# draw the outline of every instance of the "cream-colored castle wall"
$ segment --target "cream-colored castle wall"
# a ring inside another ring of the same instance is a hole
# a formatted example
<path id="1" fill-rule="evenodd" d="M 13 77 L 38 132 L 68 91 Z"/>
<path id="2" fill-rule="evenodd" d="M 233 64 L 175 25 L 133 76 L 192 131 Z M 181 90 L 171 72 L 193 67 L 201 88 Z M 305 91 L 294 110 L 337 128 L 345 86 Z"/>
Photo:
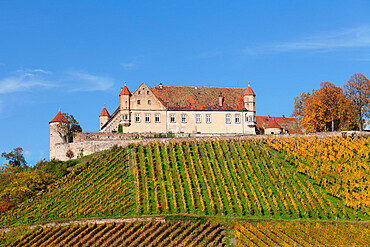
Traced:
<path id="1" fill-rule="evenodd" d="M 131 121 L 131 126 L 122 128 L 124 133 L 139 133 L 137 132 L 146 133 L 150 132 L 153 133 L 169 133 L 167 132 L 176 133 L 236 133 L 241 134 L 245 133 L 250 134 L 255 134 L 254 127 L 250 127 L 248 122 L 246 122 L 242 112 L 226 111 L 172 111 L 150 110 L 132 110 Z M 196 123 L 196 114 L 200 114 L 201 118 L 201 123 Z M 150 114 L 150 122 L 145 122 L 145 114 Z M 160 122 L 155 122 L 155 114 L 160 114 Z M 240 123 L 235 123 L 235 115 L 240 115 Z M 206 115 L 211 115 L 211 123 L 206 122 Z M 226 115 L 230 115 L 231 123 L 226 123 Z M 140 122 L 136 122 L 136 114 L 140 114 Z M 186 114 L 186 122 L 182 122 L 182 115 Z M 171 123 L 171 115 L 175 115 L 175 122 Z"/>

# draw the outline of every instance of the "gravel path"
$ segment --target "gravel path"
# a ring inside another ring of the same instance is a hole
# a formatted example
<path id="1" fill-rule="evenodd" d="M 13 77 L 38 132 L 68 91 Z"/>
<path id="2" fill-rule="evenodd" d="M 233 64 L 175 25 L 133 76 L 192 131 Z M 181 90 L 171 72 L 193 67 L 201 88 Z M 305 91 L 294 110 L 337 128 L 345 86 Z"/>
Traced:
<path id="1" fill-rule="evenodd" d="M 51 227 L 64 226 L 72 224 L 76 225 L 79 224 L 93 224 L 114 223 L 118 223 L 127 222 L 127 223 L 131 222 L 150 221 L 158 221 L 165 222 L 165 221 L 164 217 L 128 217 L 126 218 L 116 218 L 96 219 L 75 220 L 74 220 L 62 222 L 50 222 L 48 223 L 31 225 L 30 228 L 32 229 L 36 227 L 44 227 L 42 228 Z M 11 230 L 13 228 L 2 228 L 1 227 L 0 232 L 7 232 Z"/>

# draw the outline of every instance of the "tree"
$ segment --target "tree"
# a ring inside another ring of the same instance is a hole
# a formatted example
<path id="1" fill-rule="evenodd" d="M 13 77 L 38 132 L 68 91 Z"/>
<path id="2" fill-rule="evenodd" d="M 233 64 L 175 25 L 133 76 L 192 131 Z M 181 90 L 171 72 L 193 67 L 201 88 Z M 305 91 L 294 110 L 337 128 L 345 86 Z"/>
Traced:
<path id="1" fill-rule="evenodd" d="M 330 130 L 333 131 L 344 129 L 349 129 L 353 128 L 353 109 L 349 100 L 344 94 L 342 88 L 338 87 L 334 84 L 329 82 L 321 82 L 319 90 L 315 90 L 304 102 L 303 107 L 301 105 L 303 115 L 302 120 L 302 126 L 309 132 L 318 132 Z"/>
<path id="2" fill-rule="evenodd" d="M 370 103 L 370 83 L 368 79 L 361 73 L 354 73 L 350 78 L 344 86 L 345 92 L 352 101 L 355 108 L 356 114 L 356 118 L 358 122 L 358 126 L 360 131 L 364 130 L 363 129 L 364 121 L 364 117 L 369 117 Z"/>
<path id="3" fill-rule="evenodd" d="M 82 132 L 82 128 L 81 127 L 74 117 L 73 115 L 69 115 L 68 113 L 63 113 L 63 115 L 67 120 L 67 122 L 60 122 L 57 129 L 59 134 L 64 140 L 64 142 L 72 142 L 76 132 Z"/>
<path id="4" fill-rule="evenodd" d="M 303 92 L 298 96 L 294 98 L 294 109 L 291 115 L 291 117 L 296 117 L 298 120 L 298 122 L 301 126 L 302 119 L 305 115 L 305 102 L 309 99 L 311 94 L 308 92 Z"/>
<path id="5" fill-rule="evenodd" d="M 14 168 L 24 168 L 26 167 L 26 163 L 25 159 L 23 155 L 23 149 L 20 147 L 16 147 L 18 148 L 14 148 L 13 151 L 12 151 L 8 153 L 4 152 L 0 155 L 4 158 L 9 161 L 9 165 L 10 165 Z"/>

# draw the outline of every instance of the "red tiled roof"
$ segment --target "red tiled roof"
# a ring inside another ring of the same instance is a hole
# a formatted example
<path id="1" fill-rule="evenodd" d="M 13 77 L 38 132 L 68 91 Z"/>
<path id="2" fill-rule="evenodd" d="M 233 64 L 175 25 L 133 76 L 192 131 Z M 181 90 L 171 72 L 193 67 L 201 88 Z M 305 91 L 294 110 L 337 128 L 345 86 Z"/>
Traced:
<path id="1" fill-rule="evenodd" d="M 297 133 L 303 133 L 300 127 L 296 118 L 282 117 L 273 117 L 273 122 L 277 123 L 280 127 L 292 134 Z M 268 116 L 256 116 L 257 128 L 262 128 L 264 129 L 269 127 L 271 126 L 268 126 L 272 119 L 272 117 Z"/>
<path id="2" fill-rule="evenodd" d="M 244 95 L 251 95 L 256 96 L 256 95 L 253 90 L 252 90 L 250 86 L 248 86 L 247 90 L 246 90 Z"/>
<path id="3" fill-rule="evenodd" d="M 125 85 L 122 89 L 119 95 L 121 96 L 122 95 L 130 95 L 131 94 L 127 86 Z"/>
<path id="4" fill-rule="evenodd" d="M 106 108 L 107 107 L 104 107 L 100 115 L 99 116 L 99 117 L 103 116 L 107 116 L 110 117 L 110 116 Z"/>
<path id="5" fill-rule="evenodd" d="M 120 105 L 114 112 L 111 116 L 110 114 L 108 121 L 100 128 L 102 129 L 106 127 L 104 126 L 108 126 L 107 125 L 111 120 L 112 122 L 112 120 L 119 111 L 120 109 Z"/>
<path id="6" fill-rule="evenodd" d="M 265 125 L 266 130 L 268 128 L 283 128 L 275 121 L 274 117 L 270 119 L 267 125 L 266 127 Z"/>
<path id="7" fill-rule="evenodd" d="M 244 103 L 244 96 L 245 88 L 237 88 L 215 87 L 201 87 L 179 86 L 162 86 L 162 90 L 160 87 L 149 87 L 153 93 L 168 110 L 213 110 L 217 111 L 228 110 L 245 110 Z M 219 97 L 221 93 L 224 98 L 222 106 L 219 106 Z"/>
<path id="8" fill-rule="evenodd" d="M 60 111 L 57 113 L 57 115 L 48 123 L 57 122 L 68 122 L 68 121 L 63 115 Z"/>

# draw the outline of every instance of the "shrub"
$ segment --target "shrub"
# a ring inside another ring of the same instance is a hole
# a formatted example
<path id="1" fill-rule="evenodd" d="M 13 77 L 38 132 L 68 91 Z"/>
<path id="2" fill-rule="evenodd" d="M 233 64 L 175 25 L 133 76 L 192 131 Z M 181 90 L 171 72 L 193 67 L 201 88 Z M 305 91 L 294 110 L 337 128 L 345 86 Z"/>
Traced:
<path id="1" fill-rule="evenodd" d="M 68 157 L 70 159 L 74 157 L 74 153 L 73 152 L 70 148 L 66 153 L 66 157 Z"/>

